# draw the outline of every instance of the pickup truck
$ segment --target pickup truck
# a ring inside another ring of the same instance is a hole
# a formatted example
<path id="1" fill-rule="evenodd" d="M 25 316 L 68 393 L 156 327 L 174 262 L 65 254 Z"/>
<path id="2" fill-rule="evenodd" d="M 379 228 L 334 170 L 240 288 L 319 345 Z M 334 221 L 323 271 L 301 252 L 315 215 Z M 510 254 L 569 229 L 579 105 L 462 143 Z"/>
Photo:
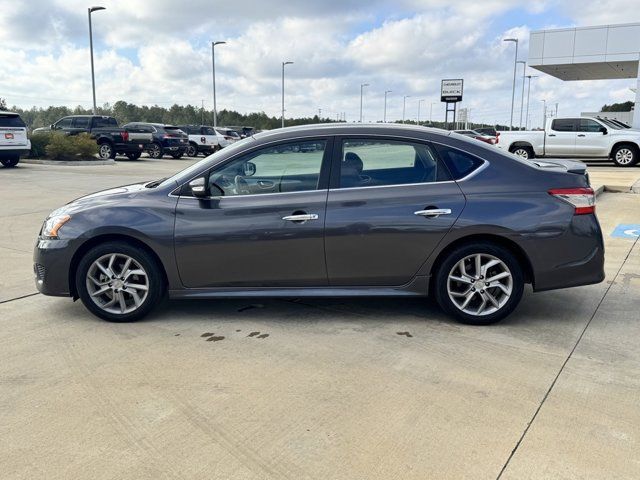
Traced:
<path id="1" fill-rule="evenodd" d="M 33 132 L 33 134 L 44 132 L 59 132 L 69 135 L 73 135 L 81 133 L 89 133 L 96 141 L 98 145 L 98 151 L 100 158 L 107 159 L 113 159 L 118 154 L 125 155 L 132 160 L 138 159 L 143 151 L 144 145 L 143 143 L 130 140 L 128 131 L 124 128 L 119 127 L 115 118 L 107 116 L 91 115 L 76 115 L 64 117 L 48 127 L 37 128 Z"/>
<path id="2" fill-rule="evenodd" d="M 0 164 L 8 168 L 16 166 L 20 160 L 20 156 L 27 155 L 31 149 L 31 145 L 30 141 L 27 137 L 27 132 L 26 125 L 20 117 L 18 113 L 4 111 L 0 111 Z"/>
<path id="3" fill-rule="evenodd" d="M 640 130 L 626 128 L 612 121 L 598 117 L 576 117 L 574 118 L 559 118 L 547 119 L 545 131 L 508 131 L 500 132 L 497 146 L 526 159 L 539 157 L 609 158 L 619 167 L 629 167 L 635 165 L 640 159 Z"/>

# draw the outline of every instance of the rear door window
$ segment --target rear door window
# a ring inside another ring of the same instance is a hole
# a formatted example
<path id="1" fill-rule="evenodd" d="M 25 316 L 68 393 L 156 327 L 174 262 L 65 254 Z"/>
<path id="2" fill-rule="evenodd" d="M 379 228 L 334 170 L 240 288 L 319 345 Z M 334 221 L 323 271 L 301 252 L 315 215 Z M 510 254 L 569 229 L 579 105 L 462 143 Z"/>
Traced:
<path id="1" fill-rule="evenodd" d="M 572 119 L 554 119 L 552 123 L 551 129 L 555 131 L 564 132 L 572 132 L 576 131 L 576 120 Z"/>
<path id="2" fill-rule="evenodd" d="M 90 118 L 88 117 L 77 117 L 73 119 L 73 128 L 78 128 L 87 129 L 89 128 Z"/>
<path id="3" fill-rule="evenodd" d="M 0 114 L 0 127 L 11 127 L 22 128 L 26 127 L 26 125 L 21 118 L 17 115 L 12 115 Z"/>

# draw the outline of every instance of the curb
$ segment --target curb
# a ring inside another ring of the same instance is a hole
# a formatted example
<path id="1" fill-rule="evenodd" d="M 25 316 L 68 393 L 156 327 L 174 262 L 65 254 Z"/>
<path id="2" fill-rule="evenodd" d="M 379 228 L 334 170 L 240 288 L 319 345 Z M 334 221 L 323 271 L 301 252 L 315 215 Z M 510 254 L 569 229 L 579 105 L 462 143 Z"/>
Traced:
<path id="1" fill-rule="evenodd" d="M 47 160 L 35 159 L 20 159 L 20 163 L 31 164 L 44 165 L 67 166 L 85 166 L 108 165 L 115 165 L 116 161 L 112 159 L 108 160 L 90 160 L 68 161 Z"/>

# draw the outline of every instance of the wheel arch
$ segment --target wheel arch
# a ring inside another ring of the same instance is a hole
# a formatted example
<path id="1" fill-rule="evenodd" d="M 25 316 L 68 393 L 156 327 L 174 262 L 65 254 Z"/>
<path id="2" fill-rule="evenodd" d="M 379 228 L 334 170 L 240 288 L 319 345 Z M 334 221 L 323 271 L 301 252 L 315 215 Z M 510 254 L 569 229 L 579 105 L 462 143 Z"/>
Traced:
<path id="1" fill-rule="evenodd" d="M 535 283 L 535 278 L 533 268 L 530 260 L 528 256 L 521 246 L 514 241 L 504 236 L 496 234 L 483 233 L 481 234 L 473 234 L 461 237 L 446 245 L 443 249 L 439 251 L 429 270 L 429 278 L 432 280 L 443 262 L 452 251 L 460 246 L 482 242 L 495 244 L 509 250 L 516 258 L 518 262 L 522 267 L 522 271 L 525 283 Z M 429 293 L 432 294 L 435 282 L 429 281 Z"/>
<path id="2" fill-rule="evenodd" d="M 511 152 L 517 148 L 522 147 L 530 148 L 533 152 L 533 146 L 530 142 L 524 141 L 517 141 L 510 144 L 508 149 L 510 153 Z"/>
<path id="3" fill-rule="evenodd" d="M 624 146 L 628 146 L 634 149 L 638 153 L 640 153 L 640 147 L 636 142 L 629 140 L 620 140 L 613 144 L 609 153 L 609 158 L 613 158 L 614 153 L 617 148 Z"/>
<path id="4" fill-rule="evenodd" d="M 78 293 L 76 287 L 76 276 L 77 268 L 83 256 L 91 249 L 103 243 L 116 241 L 125 243 L 142 249 L 151 255 L 157 263 L 162 273 L 164 286 L 168 286 L 168 276 L 165 266 L 160 258 L 154 250 L 147 244 L 143 241 L 130 235 L 119 233 L 108 233 L 95 236 L 86 240 L 76 251 L 73 256 L 69 265 L 69 272 L 68 276 L 69 286 L 69 291 L 75 301 L 78 297 Z"/>

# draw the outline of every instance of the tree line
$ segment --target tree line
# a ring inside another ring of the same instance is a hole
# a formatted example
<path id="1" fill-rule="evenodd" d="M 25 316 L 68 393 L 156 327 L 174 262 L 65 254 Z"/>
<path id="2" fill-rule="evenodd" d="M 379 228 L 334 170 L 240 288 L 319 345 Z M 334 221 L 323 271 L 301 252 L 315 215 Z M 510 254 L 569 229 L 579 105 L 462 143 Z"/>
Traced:
<path id="1" fill-rule="evenodd" d="M 175 104 L 168 108 L 156 105 L 150 106 L 140 106 L 122 101 L 118 101 L 113 104 L 105 104 L 97 108 L 97 114 L 115 117 L 120 125 L 135 121 L 179 125 L 213 125 L 213 112 L 193 105 L 179 105 Z M 29 109 L 24 109 L 14 106 L 9 109 L 18 113 L 30 129 L 51 125 L 63 117 L 71 115 L 92 115 L 92 110 L 79 106 L 72 108 L 65 106 L 33 107 Z M 256 112 L 244 114 L 231 110 L 224 109 L 218 111 L 217 122 L 218 126 L 250 126 L 260 130 L 269 130 L 281 127 L 281 117 L 268 116 L 265 112 Z M 286 118 L 286 126 L 322 123 L 334 123 L 335 119 L 315 115 L 311 117 Z M 440 128 L 448 128 L 443 122 L 422 122 L 420 124 Z M 0 110 L 7 110 L 6 102 L 0 97 Z M 468 128 L 475 128 L 486 124 L 470 124 Z M 407 121 L 408 124 L 416 124 L 416 121 Z"/>

